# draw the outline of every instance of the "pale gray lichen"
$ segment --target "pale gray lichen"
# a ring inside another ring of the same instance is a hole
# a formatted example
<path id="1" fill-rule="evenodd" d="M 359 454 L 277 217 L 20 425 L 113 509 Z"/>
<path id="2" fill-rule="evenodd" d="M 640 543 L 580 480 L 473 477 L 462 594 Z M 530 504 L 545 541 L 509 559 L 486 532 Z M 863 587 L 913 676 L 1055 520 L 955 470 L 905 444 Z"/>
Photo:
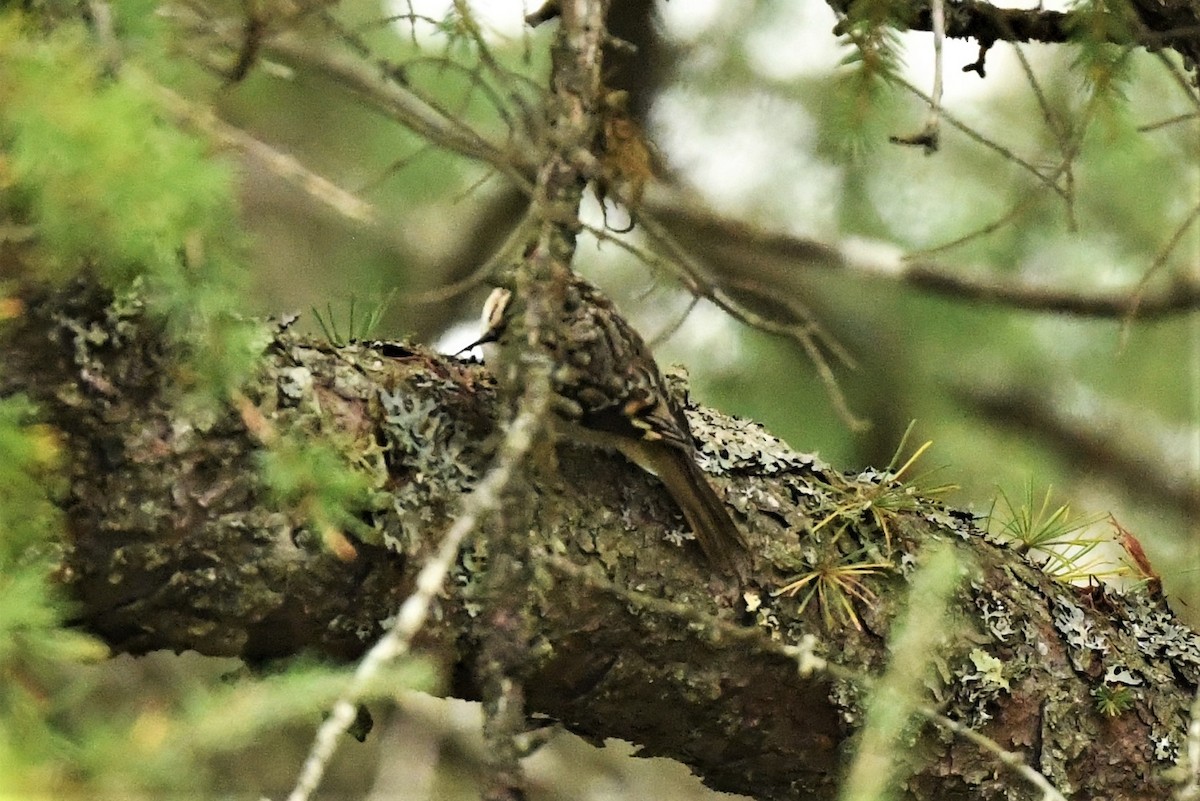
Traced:
<path id="1" fill-rule="evenodd" d="M 1169 734 L 1162 734 L 1154 739 L 1153 743 L 1154 749 L 1154 755 L 1157 760 L 1173 763 L 1177 761 L 1179 754 L 1179 746 L 1175 737 Z"/>
<path id="2" fill-rule="evenodd" d="M 312 371 L 304 366 L 296 366 L 280 369 L 279 374 L 278 387 L 281 397 L 292 405 L 299 405 L 302 400 L 313 400 L 314 379 Z"/>
<path id="3" fill-rule="evenodd" d="M 698 443 L 698 462 L 705 471 L 721 474 L 736 470 L 751 470 L 762 475 L 771 475 L 801 469 L 829 470 L 815 454 L 806 454 L 795 451 L 780 439 L 770 434 L 758 423 L 728 416 L 707 408 L 687 408 L 688 420 Z"/>
<path id="4" fill-rule="evenodd" d="M 1077 670 L 1086 671 L 1097 657 L 1102 658 L 1110 652 L 1111 647 L 1105 635 L 1099 631 L 1093 619 L 1085 613 L 1083 609 L 1061 597 L 1056 597 L 1053 601 L 1054 609 L 1052 617 L 1055 627 L 1062 635 L 1069 648 L 1070 659 Z"/>
<path id="5" fill-rule="evenodd" d="M 140 334 L 140 322 L 146 311 L 143 280 L 139 277 L 133 281 L 128 291 L 114 295 L 111 301 L 104 307 L 104 319 L 86 323 L 64 312 L 55 312 L 53 316 L 56 327 L 54 337 L 60 337 L 62 332 L 69 336 L 75 365 L 80 368 L 80 376 L 86 384 L 106 395 L 111 393 L 112 385 L 105 376 L 106 361 L 101 351 L 135 341 Z"/>
<path id="6" fill-rule="evenodd" d="M 1011 611 L 1008 605 L 1002 597 L 985 591 L 980 591 L 975 598 L 975 604 L 980 613 L 982 622 L 994 639 L 1001 643 L 1007 643 L 1009 639 L 1015 632 Z"/>
<path id="7" fill-rule="evenodd" d="M 682 547 L 685 542 L 695 539 L 695 535 L 691 531 L 678 527 L 674 527 L 666 531 L 664 538 L 668 542 L 677 547 Z"/>
<path id="8" fill-rule="evenodd" d="M 458 392 L 457 385 L 418 377 L 420 395 L 403 383 L 390 390 L 379 388 L 376 393 L 384 415 L 382 434 L 389 464 L 403 471 L 405 481 L 394 490 L 394 504 L 399 532 L 386 531 L 382 537 L 388 546 L 403 549 L 405 543 L 415 542 L 434 520 L 444 515 L 446 506 L 460 493 L 471 490 L 478 477 L 478 466 L 487 462 L 480 452 L 485 445 L 475 438 L 448 413 L 439 399 L 439 394 Z"/>
<path id="9" fill-rule="evenodd" d="M 1135 675 L 1128 667 L 1118 664 L 1112 664 L 1107 667 L 1103 682 L 1110 684 L 1122 684 L 1130 686 L 1139 686 L 1144 684 L 1143 680 Z"/>
<path id="10" fill-rule="evenodd" d="M 979 536 L 980 530 L 976 522 L 980 518 L 971 512 L 944 507 L 935 501 L 931 501 L 927 510 L 923 516 L 925 520 L 943 530 L 953 531 L 959 539 L 966 540 Z"/>
<path id="11" fill-rule="evenodd" d="M 378 389 L 378 396 L 385 413 L 386 435 L 389 444 L 397 455 L 402 455 L 404 464 L 416 474 L 415 479 L 419 482 L 434 480 L 439 484 L 454 491 L 465 491 L 473 487 L 478 477 L 476 467 L 478 459 L 468 453 L 477 449 L 477 444 L 469 441 L 461 428 L 444 416 L 435 398 L 419 398 L 408 391 L 406 387 L 399 387 L 393 391 Z"/>
<path id="12" fill-rule="evenodd" d="M 781 629 L 780 619 L 773 603 L 774 599 L 770 595 L 766 595 L 757 589 L 748 589 L 743 594 L 743 599 L 748 613 L 754 616 L 755 626 L 765 631 L 772 641 L 778 642 L 783 639 Z"/>
<path id="13" fill-rule="evenodd" d="M 1126 603 L 1129 614 L 1128 630 L 1133 637 L 1140 652 L 1150 659 L 1168 659 L 1174 668 L 1190 682 L 1196 684 L 1200 679 L 1200 637 L 1177 621 L 1167 610 L 1157 605 L 1145 594 L 1126 596 Z"/>

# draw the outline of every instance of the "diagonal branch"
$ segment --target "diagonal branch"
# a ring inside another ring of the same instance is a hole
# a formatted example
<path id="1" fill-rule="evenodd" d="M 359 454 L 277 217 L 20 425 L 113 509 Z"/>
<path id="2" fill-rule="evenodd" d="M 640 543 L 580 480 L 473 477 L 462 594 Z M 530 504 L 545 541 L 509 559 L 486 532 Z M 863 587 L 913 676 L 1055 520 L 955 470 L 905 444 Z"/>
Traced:
<path id="1" fill-rule="evenodd" d="M 495 461 L 486 444 L 494 430 L 495 397 L 484 370 L 398 343 L 336 348 L 275 330 L 245 395 L 271 412 L 274 427 L 323 437 L 372 477 L 376 496 L 357 514 L 378 542 L 358 541 L 351 561 L 338 560 L 271 499 L 253 465 L 261 447 L 235 411 L 195 420 L 177 406 L 176 348 L 138 304 L 76 285 L 55 296 L 27 298 L 26 313 L 2 334 L 0 393 L 27 392 L 60 434 L 71 485 L 65 508 L 71 534 L 57 576 L 78 602 L 76 624 L 103 637 L 116 651 L 193 650 L 260 661 L 306 651 L 346 662 L 363 654 L 416 581 L 463 497 Z M 845 560 L 847 550 L 886 548 L 885 537 L 847 498 L 867 487 L 791 450 L 753 424 L 692 409 L 692 425 L 727 497 L 737 498 L 756 562 L 741 598 L 713 594 L 710 571 L 676 540 L 680 525 L 658 484 L 623 462 L 586 449 L 561 449 L 560 479 L 528 475 L 527 512 L 542 523 L 522 530 L 529 553 L 554 555 L 521 591 L 521 602 L 537 612 L 530 636 L 547 646 L 522 654 L 529 708 L 552 716 L 580 735 L 631 739 L 647 754 L 687 761 L 712 786 L 768 799 L 832 798 L 861 713 L 857 694 L 827 675 L 800 674 L 786 644 L 821 640 L 820 657 L 862 676 L 887 659 L 886 635 L 907 581 L 900 569 L 869 577 L 875 603 L 859 607 L 865 626 L 827 629 L 820 610 L 771 593 L 807 552 Z M 934 539 L 950 543 L 974 567 L 952 604 L 952 618 L 970 629 L 941 645 L 939 711 L 1006 746 L 1039 742 L 1038 769 L 1075 797 L 1116 794 L 1133 799 L 1166 797 L 1169 756 L 1150 756 L 1150 742 L 1181 742 L 1200 667 L 1200 641 L 1151 596 L 1111 592 L 1088 607 L 1075 588 L 1056 583 L 1013 551 L 991 545 L 965 514 L 907 493 L 911 509 L 896 511 L 891 541 L 899 565 Z M 438 599 L 436 621 L 426 625 L 413 645 L 441 664 L 457 698 L 478 699 L 482 691 L 472 669 L 495 623 L 474 601 L 494 552 L 479 546 L 451 568 L 456 591 Z M 1007 780 L 974 744 L 913 733 L 921 760 L 913 781 L 935 797 L 1001 797 Z M 1092 693 L 1110 665 L 1137 682 L 1136 708 L 1117 718 L 1099 718 Z M 840 510 L 843 523 L 816 531 L 812 523 Z M 1004 670 L 988 680 L 976 663 L 983 659 Z"/>

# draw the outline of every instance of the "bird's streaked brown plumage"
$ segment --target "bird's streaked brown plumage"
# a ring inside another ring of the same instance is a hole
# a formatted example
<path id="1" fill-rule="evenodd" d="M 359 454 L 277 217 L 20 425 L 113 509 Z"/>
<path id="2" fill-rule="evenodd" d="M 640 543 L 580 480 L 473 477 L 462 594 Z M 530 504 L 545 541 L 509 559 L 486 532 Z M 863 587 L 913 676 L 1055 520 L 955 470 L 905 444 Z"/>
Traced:
<path id="1" fill-rule="evenodd" d="M 744 540 L 726 507 L 696 462 L 694 441 L 685 416 L 674 401 L 648 347 L 605 295 L 574 273 L 566 284 L 557 318 L 543 326 L 540 343 L 553 359 L 557 414 L 565 425 L 555 426 L 561 435 L 598 447 L 616 449 L 639 466 L 659 477 L 679 506 L 709 561 L 726 572 L 736 572 L 736 556 L 746 549 Z M 485 359 L 503 385 L 515 380 L 514 362 L 506 356 L 516 344 L 512 332 L 524 311 L 524 305 L 507 289 L 495 289 L 484 306 L 482 343 Z"/>

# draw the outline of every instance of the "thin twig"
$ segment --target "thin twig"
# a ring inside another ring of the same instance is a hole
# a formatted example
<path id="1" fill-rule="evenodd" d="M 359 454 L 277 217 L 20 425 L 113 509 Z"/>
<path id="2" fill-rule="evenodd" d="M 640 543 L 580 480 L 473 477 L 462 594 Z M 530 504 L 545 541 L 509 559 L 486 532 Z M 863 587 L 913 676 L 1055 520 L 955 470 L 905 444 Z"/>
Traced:
<path id="1" fill-rule="evenodd" d="M 843 365 L 852 370 L 859 369 L 857 361 L 847 348 L 843 345 L 818 322 L 815 314 L 795 297 L 785 297 L 778 294 L 768 294 L 759 284 L 737 276 L 727 276 L 721 281 L 724 286 L 750 293 L 761 299 L 784 307 L 794 317 L 802 322 L 802 330 L 811 335 L 818 344 L 828 351 Z"/>
<path id="2" fill-rule="evenodd" d="M 1071 146 L 1069 127 L 1066 122 L 1057 118 L 1023 50 L 1018 43 L 1012 46 L 1041 111 L 1047 127 L 1058 144 L 1063 167 L 1060 173 L 1064 179 L 1061 196 L 1066 206 L 1068 220 L 1067 229 L 1074 231 L 1077 227 L 1075 216 L 1074 172 L 1072 159 L 1067 157 L 1067 153 Z M 1055 186 L 1059 185 L 1056 177 Z"/>
<path id="3" fill-rule="evenodd" d="M 1063 189 L 1056 184 L 1057 174 L 1051 177 L 1046 176 L 1041 170 L 1002 145 L 984 136 L 943 108 L 941 112 L 941 119 L 960 131 L 969 138 L 1000 155 L 1006 160 L 1016 164 L 1037 178 L 1039 182 L 1044 184 L 1058 194 L 1063 194 Z M 898 76 L 897 81 L 909 91 L 927 103 L 932 103 L 932 98 L 914 85 Z"/>
<path id="4" fill-rule="evenodd" d="M 147 81 L 146 85 L 163 106 L 179 121 L 197 130 L 226 147 L 233 148 L 262 165 L 269 171 L 303 191 L 312 198 L 343 216 L 358 223 L 376 224 L 377 216 L 373 206 L 306 167 L 293 156 L 279 151 L 242 130 L 221 120 L 212 109 L 191 102 L 162 85 Z"/>
<path id="5" fill-rule="evenodd" d="M 320 783 L 341 736 L 355 719 L 357 701 L 387 663 L 407 653 L 415 636 L 427 621 L 430 610 L 446 579 L 464 542 L 478 527 L 485 517 L 500 508 L 502 495 L 544 425 L 549 406 L 550 391 L 548 371 L 538 372 L 538 379 L 531 381 L 523 397 L 519 412 L 509 427 L 494 466 L 464 501 L 462 512 L 443 536 L 434 554 L 417 575 L 414 592 L 406 598 L 384 634 L 361 660 L 345 690 L 317 732 L 296 784 L 287 801 L 307 801 Z"/>
<path id="6" fill-rule="evenodd" d="M 954 239 L 935 245 L 910 252 L 905 256 L 906 260 L 922 259 L 957 248 L 977 239 L 985 237 L 999 230 L 1022 215 L 1028 209 L 1036 204 L 1041 198 L 1042 187 L 1034 187 L 1028 195 L 1016 203 L 1001 216 Z M 1059 174 L 1066 169 L 1065 161 L 1060 167 Z"/>
<path id="7" fill-rule="evenodd" d="M 1166 127 L 1177 124 L 1194 120 L 1200 117 L 1200 112 L 1193 111 L 1173 116 L 1151 123 L 1146 124 L 1139 126 L 1134 130 L 1139 133 L 1148 133 Z"/>
<path id="8" fill-rule="evenodd" d="M 680 329 L 699 303 L 701 299 L 699 295 L 691 294 L 686 308 L 672 321 L 659 332 L 649 339 L 648 344 L 652 350 L 656 348 L 674 336 Z"/>
<path id="9" fill-rule="evenodd" d="M 1200 109 L 1200 94 L 1197 93 L 1192 81 L 1171 58 L 1166 51 L 1155 51 L 1155 55 L 1176 84 L 1183 92 L 1191 104 Z"/>
<path id="10" fill-rule="evenodd" d="M 929 118 L 926 126 L 926 130 L 932 142 L 932 148 L 936 149 L 939 136 L 940 124 L 939 117 L 942 105 L 944 76 L 943 44 L 945 37 L 945 15 L 944 0 L 931 0 L 930 4 L 934 43 L 935 65 L 935 70 L 932 95 L 932 101 L 929 108 Z"/>
<path id="11" fill-rule="evenodd" d="M 374 69 L 353 57 L 321 48 L 294 34 L 285 32 L 268 37 L 262 48 L 309 71 L 318 73 L 363 97 L 386 115 L 437 146 L 468 157 L 487 162 L 514 173 L 514 182 L 532 192 L 531 184 L 514 166 L 507 154 L 465 123 L 437 107 L 436 101 L 397 81 L 388 63 L 377 64 Z M 210 34 L 227 47 L 236 48 L 239 44 L 238 30 L 206 16 L 208 8 L 191 6 L 189 17 L 179 13 L 180 7 L 171 9 L 172 18 L 196 32 Z M 211 54 L 207 50 L 190 53 L 203 62 L 211 60 Z"/>
<path id="12" fill-rule="evenodd" d="M 426 142 L 420 145 L 410 154 L 394 161 L 376 175 L 359 186 L 357 191 L 361 193 L 367 193 L 375 190 L 385 182 L 405 169 L 431 150 L 433 146 Z"/>
<path id="13" fill-rule="evenodd" d="M 508 176 L 523 192 L 532 193 L 532 185 L 527 176 L 533 165 L 519 162 L 516 157 L 519 150 L 502 150 L 466 124 L 442 112 L 413 89 L 378 75 L 363 64 L 343 56 L 319 49 L 294 36 L 283 35 L 271 39 L 266 46 L 267 50 L 297 65 L 320 73 L 358 94 L 388 116 L 437 146 L 492 165 Z"/>
<path id="14" fill-rule="evenodd" d="M 921 145 L 927 155 L 937 151 L 939 146 L 940 132 L 940 118 L 943 90 L 943 46 L 945 35 L 945 23 L 944 0 L 930 0 L 931 26 L 933 35 L 934 61 L 934 77 L 931 95 L 928 100 L 928 113 L 925 124 L 919 133 L 909 136 L 893 136 L 888 138 L 894 143 L 908 145 Z"/>
<path id="15" fill-rule="evenodd" d="M 515 126 L 510 113 L 503 100 L 496 90 L 485 78 L 477 67 L 469 67 L 444 57 L 416 56 L 397 63 L 396 67 L 401 67 L 411 75 L 417 72 L 417 68 L 436 67 L 443 75 L 448 69 L 460 73 L 466 78 L 471 87 L 481 91 L 489 104 L 511 132 L 515 132 Z M 469 93 L 466 99 L 470 99 Z"/>
<path id="16" fill-rule="evenodd" d="M 853 413 L 832 369 L 814 338 L 820 331 L 810 319 L 805 325 L 791 325 L 777 322 L 753 311 L 707 280 L 702 267 L 689 252 L 677 243 L 664 226 L 648 214 L 642 213 L 637 220 L 642 231 L 657 247 L 657 253 L 648 253 L 633 245 L 602 230 L 589 226 L 583 227 L 599 238 L 611 241 L 636 256 L 648 265 L 664 267 L 681 279 L 692 292 L 701 294 L 735 319 L 753 328 L 791 339 L 799 344 L 813 363 L 834 410 L 848 427 L 856 431 L 865 430 L 870 424 Z"/>
<path id="17" fill-rule="evenodd" d="M 996 757 L 999 762 L 1022 777 L 1042 793 L 1042 801 L 1066 801 L 1065 797 L 1050 781 L 1046 776 L 1029 765 L 1020 753 L 1006 750 L 994 740 L 942 714 L 932 707 L 922 706 L 917 710 L 920 714 L 939 726 L 967 740 Z"/>
<path id="18" fill-rule="evenodd" d="M 1047 125 L 1062 150 L 1065 150 L 1068 144 L 1067 132 L 1065 127 L 1056 116 L 1043 90 L 1021 45 L 1013 42 L 1013 50 L 1029 84 Z"/>
<path id="19" fill-rule="evenodd" d="M 507 80 L 507 71 L 499 64 L 483 36 L 482 31 L 469 6 L 464 0 L 453 0 L 454 9 L 458 14 L 464 29 L 476 47 L 479 55 L 480 61 L 488 71 L 502 80 Z"/>
<path id="20" fill-rule="evenodd" d="M 913 259 L 922 258 L 958 247 L 968 242 L 994 232 L 1017 217 L 1037 200 L 1041 190 L 1045 187 L 1053 188 L 1067 202 L 1069 214 L 1073 214 L 1073 207 L 1070 199 L 1072 190 L 1070 185 L 1065 189 L 1056 185 L 1059 176 L 1067 174 L 1082 145 L 1082 141 L 1094 115 L 1098 100 L 1093 96 L 1086 107 L 1080 123 L 1076 128 L 1074 137 L 1063 153 L 1063 158 L 1056 169 L 1048 176 L 1041 176 L 1044 187 L 1037 187 L 1001 217 L 994 221 L 952 241 L 913 252 L 906 258 Z"/>
<path id="21" fill-rule="evenodd" d="M 482 265 L 463 278 L 450 284 L 424 291 L 403 294 L 399 297 L 407 304 L 428 304 L 444 302 L 480 285 L 499 270 L 519 258 L 530 240 L 532 231 L 537 222 L 532 214 L 527 214 L 513 229 L 504 242 Z"/>
<path id="22" fill-rule="evenodd" d="M 599 240 L 610 242 L 629 253 L 649 267 L 671 273 L 695 297 L 707 299 L 740 322 L 768 333 L 798 341 L 802 337 L 816 338 L 818 344 L 827 348 L 846 366 L 856 370 L 857 365 L 851 354 L 816 322 L 815 316 L 796 299 L 771 296 L 771 301 L 787 308 L 801 323 L 797 324 L 782 323 L 754 313 L 704 277 L 704 271 L 685 250 L 671 239 L 672 255 L 643 249 L 609 231 L 585 224 L 581 227 Z M 761 289 L 732 278 L 725 282 L 730 286 L 762 296 Z M 645 229 L 647 218 L 643 216 L 638 219 Z M 664 229 L 661 235 L 669 236 Z"/>
<path id="23" fill-rule="evenodd" d="M 1148 269 L 1143 273 L 1131 295 L 1129 309 L 1122 324 L 1121 342 L 1123 346 L 1127 339 L 1134 320 L 1145 295 L 1146 288 L 1151 278 L 1161 270 L 1177 247 L 1184 236 L 1200 216 L 1200 204 L 1196 204 L 1179 224 L 1167 242 L 1157 254 Z"/>

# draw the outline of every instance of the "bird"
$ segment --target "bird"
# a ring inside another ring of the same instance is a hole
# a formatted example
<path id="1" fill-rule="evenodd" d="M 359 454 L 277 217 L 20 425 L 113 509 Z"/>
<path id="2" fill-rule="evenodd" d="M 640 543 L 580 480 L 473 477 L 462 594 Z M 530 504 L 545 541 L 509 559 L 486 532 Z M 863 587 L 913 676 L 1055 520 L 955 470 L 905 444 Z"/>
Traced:
<path id="1" fill-rule="evenodd" d="M 619 453 L 660 480 L 682 512 L 709 563 L 725 573 L 737 575 L 738 560 L 747 544 L 725 505 L 696 461 L 696 446 L 685 415 L 670 391 L 645 341 L 599 289 L 572 271 L 566 279 L 562 293 L 552 292 L 554 312 L 539 331 L 538 342 L 553 360 L 552 378 L 555 437 Z M 525 303 L 511 290 L 500 286 L 492 291 L 483 307 L 481 345 L 484 361 L 503 388 L 515 386 Z"/>

